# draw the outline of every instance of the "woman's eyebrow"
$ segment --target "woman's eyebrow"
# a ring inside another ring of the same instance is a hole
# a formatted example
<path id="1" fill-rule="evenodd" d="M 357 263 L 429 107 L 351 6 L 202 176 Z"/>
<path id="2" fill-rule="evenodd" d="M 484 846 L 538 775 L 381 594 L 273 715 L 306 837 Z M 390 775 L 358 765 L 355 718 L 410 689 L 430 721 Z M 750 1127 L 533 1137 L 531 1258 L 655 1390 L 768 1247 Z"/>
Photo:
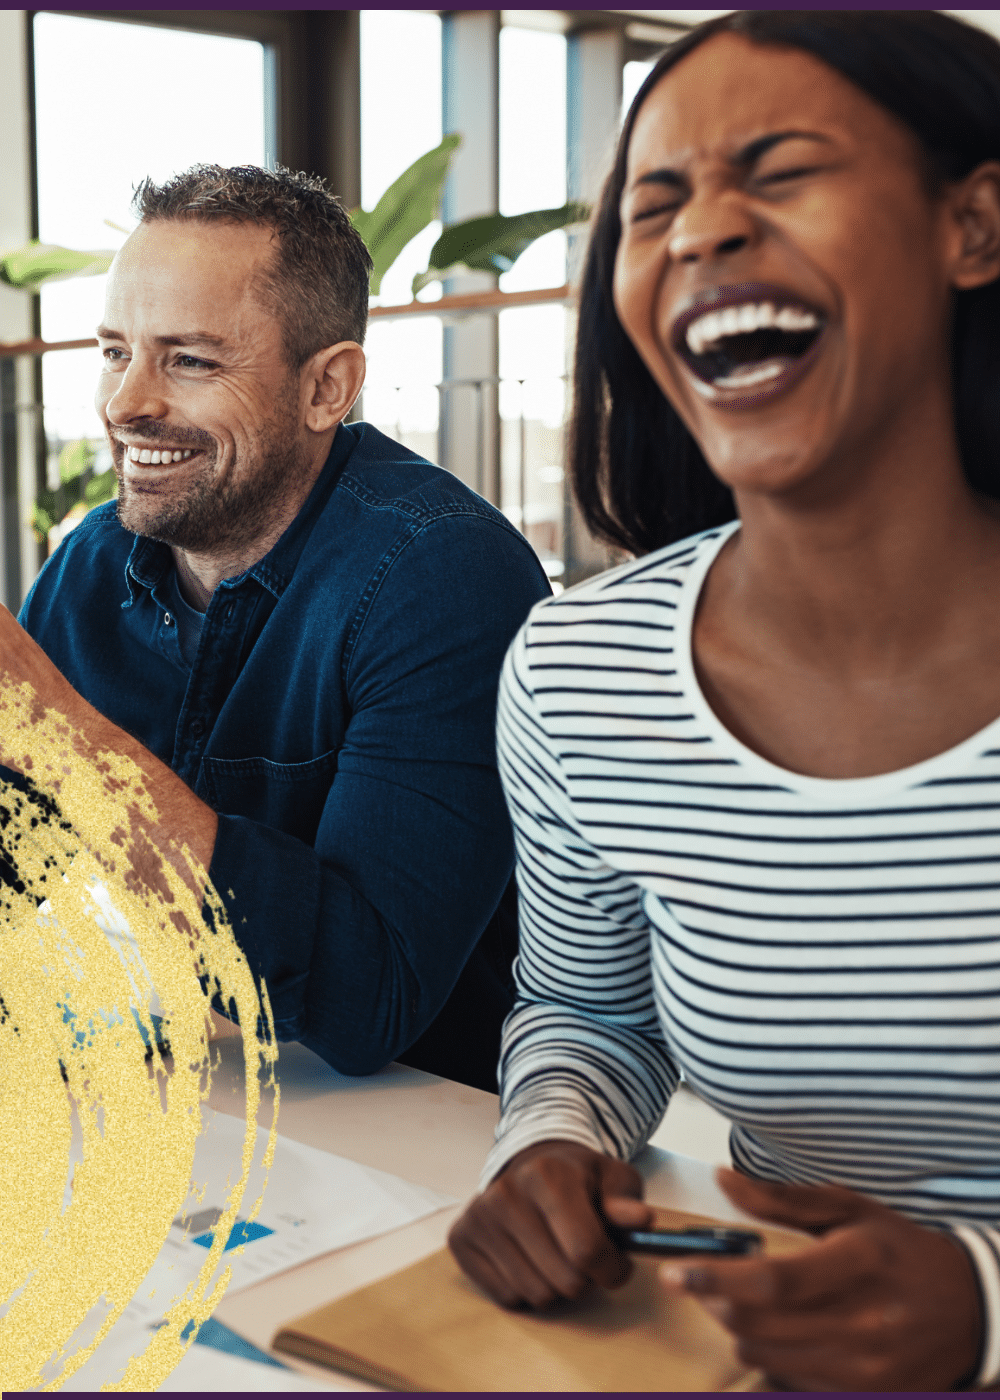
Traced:
<path id="1" fill-rule="evenodd" d="M 648 185 L 667 185 L 679 188 L 686 186 L 686 179 L 679 171 L 668 168 L 662 168 L 645 173 L 634 182 L 635 186 Z"/>
<path id="2" fill-rule="evenodd" d="M 750 142 L 729 158 L 732 164 L 743 167 L 751 166 L 763 155 L 784 141 L 797 139 L 831 143 L 831 138 L 821 133 L 810 131 L 793 129 L 764 135 Z"/>
<path id="3" fill-rule="evenodd" d="M 728 158 L 731 164 L 740 168 L 750 167 L 767 152 L 784 141 L 799 139 L 830 143 L 831 138 L 821 133 L 795 129 L 766 134 L 754 139 L 739 149 Z M 637 186 L 646 185 L 664 185 L 679 188 L 686 184 L 686 177 L 678 170 L 668 167 L 664 167 L 644 173 L 633 183 Z"/>

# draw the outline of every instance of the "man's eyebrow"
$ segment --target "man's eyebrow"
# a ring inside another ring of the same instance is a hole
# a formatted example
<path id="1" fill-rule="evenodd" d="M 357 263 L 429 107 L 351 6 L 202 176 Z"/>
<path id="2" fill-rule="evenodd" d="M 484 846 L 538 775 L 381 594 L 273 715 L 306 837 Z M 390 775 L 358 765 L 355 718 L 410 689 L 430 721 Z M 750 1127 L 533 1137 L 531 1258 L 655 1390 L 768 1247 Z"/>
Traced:
<path id="1" fill-rule="evenodd" d="M 207 332 L 193 331 L 188 333 L 156 336 L 152 338 L 157 344 L 169 346 L 204 346 L 214 348 L 224 348 L 227 344 L 225 338 Z M 98 339 L 117 340 L 125 340 L 125 336 L 117 330 L 101 325 L 96 329 L 95 334 Z"/>
<path id="2" fill-rule="evenodd" d="M 729 157 L 730 163 L 738 167 L 746 168 L 751 166 L 772 148 L 787 140 L 800 139 L 829 143 L 831 138 L 816 132 L 793 129 L 764 135 L 753 140 Z M 665 185 L 679 188 L 685 185 L 686 179 L 680 171 L 670 168 L 662 168 L 648 172 L 637 179 L 635 185 Z"/>

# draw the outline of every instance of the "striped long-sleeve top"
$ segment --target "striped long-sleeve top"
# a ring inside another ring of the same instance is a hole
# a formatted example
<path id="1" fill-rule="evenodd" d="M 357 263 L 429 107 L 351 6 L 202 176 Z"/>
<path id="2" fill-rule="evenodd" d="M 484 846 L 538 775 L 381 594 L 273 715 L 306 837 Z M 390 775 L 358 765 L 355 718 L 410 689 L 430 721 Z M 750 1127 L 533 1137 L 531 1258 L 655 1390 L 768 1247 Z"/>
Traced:
<path id="1" fill-rule="evenodd" d="M 871 1195 L 914 1219 L 956 1232 L 978 1267 L 988 1325 L 979 1382 L 1000 1375 L 1000 719 L 953 749 L 899 772 L 848 780 L 815 779 L 783 770 L 746 748 L 725 729 L 700 692 L 691 656 L 692 621 L 702 580 L 734 524 L 646 556 L 536 606 L 507 656 L 497 720 L 501 770 L 516 836 L 521 914 L 518 1001 L 506 1027 L 501 1060 L 501 1121 L 483 1181 L 532 1141 L 563 1136 L 625 1159 L 640 1149 L 661 1118 L 681 1071 L 698 1094 L 732 1120 L 732 1161 L 753 1177 L 804 1183 L 836 1183 Z"/>

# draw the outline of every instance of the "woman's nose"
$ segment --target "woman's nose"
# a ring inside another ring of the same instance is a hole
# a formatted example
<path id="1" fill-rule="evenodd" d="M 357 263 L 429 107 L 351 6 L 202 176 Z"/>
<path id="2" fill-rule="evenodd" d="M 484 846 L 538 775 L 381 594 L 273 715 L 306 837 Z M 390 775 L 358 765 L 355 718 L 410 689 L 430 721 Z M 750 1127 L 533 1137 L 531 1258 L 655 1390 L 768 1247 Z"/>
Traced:
<path id="1" fill-rule="evenodd" d="M 757 237 L 756 225 L 750 213 L 737 195 L 728 192 L 717 194 L 707 194 L 690 199 L 675 216 L 670 229 L 668 249 L 674 261 L 690 263 L 713 259 L 737 252 L 751 244 Z"/>

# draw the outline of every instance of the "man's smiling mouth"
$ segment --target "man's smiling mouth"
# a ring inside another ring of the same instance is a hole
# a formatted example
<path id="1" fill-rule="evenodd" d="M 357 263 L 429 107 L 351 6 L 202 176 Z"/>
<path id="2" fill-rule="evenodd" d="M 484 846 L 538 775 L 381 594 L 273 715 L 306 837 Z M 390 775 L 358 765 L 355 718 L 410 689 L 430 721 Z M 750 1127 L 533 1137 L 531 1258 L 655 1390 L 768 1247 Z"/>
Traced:
<path id="1" fill-rule="evenodd" d="M 674 324 L 671 337 L 673 346 L 695 378 L 695 386 L 702 396 L 730 404 L 756 403 L 786 389 L 805 368 L 826 324 L 821 313 L 779 289 L 745 285 L 716 288 L 700 294 Z"/>
<path id="2" fill-rule="evenodd" d="M 130 462 L 140 464 L 158 465 L 178 462 L 190 458 L 193 453 L 193 449 L 179 449 L 173 450 L 167 449 L 155 450 L 133 446 L 126 448 L 126 457 Z"/>

